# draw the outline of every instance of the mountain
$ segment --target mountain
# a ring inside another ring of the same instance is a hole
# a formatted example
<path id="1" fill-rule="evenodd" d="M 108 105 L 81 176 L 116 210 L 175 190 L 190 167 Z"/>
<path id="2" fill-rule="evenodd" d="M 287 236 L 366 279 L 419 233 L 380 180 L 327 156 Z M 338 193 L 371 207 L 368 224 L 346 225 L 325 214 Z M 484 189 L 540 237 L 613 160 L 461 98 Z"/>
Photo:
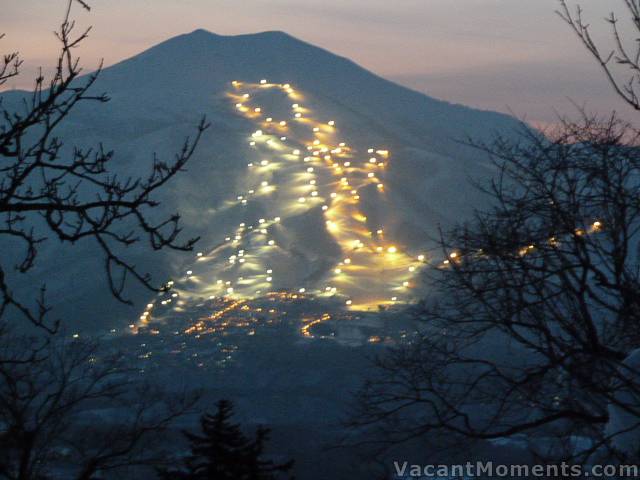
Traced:
<path id="1" fill-rule="evenodd" d="M 105 105 L 83 104 L 59 129 L 68 147 L 101 144 L 116 151 L 114 163 L 121 175 L 144 175 L 149 169 L 153 152 L 168 160 L 205 114 L 212 124 L 186 169 L 166 186 L 159 215 L 181 212 L 186 237 L 202 236 L 194 253 L 152 252 L 139 246 L 124 252 L 141 269 L 150 271 L 159 282 L 173 281 L 172 291 L 155 296 L 132 283 L 128 293 L 136 307 L 120 305 L 107 293 L 102 261 L 89 241 L 66 248 L 52 241 L 40 250 L 37 265 L 29 275 L 14 275 L 14 290 L 27 294 L 46 282 L 53 315 L 64 320 L 68 333 L 103 334 L 131 357 L 131 366 L 154 377 L 164 389 L 178 388 L 178 379 L 203 389 L 211 404 L 220 398 L 234 399 L 246 424 L 266 424 L 274 428 L 274 450 L 295 458 L 297 478 L 371 478 L 370 465 L 353 462 L 353 455 L 336 450 L 315 455 L 341 437 L 345 403 L 370 365 L 368 359 L 386 345 L 403 341 L 415 326 L 402 312 L 404 304 L 427 293 L 419 278 L 423 266 L 443 261 L 432 240 L 439 232 L 487 202 L 469 183 L 487 181 L 493 170 L 486 157 L 458 142 L 468 137 L 486 141 L 498 133 L 509 136 L 518 123 L 508 116 L 439 101 L 376 76 L 352 62 L 278 31 L 226 37 L 199 30 L 171 39 L 103 71 L 93 91 L 108 93 L 112 100 Z M 1 97 L 5 106 L 18 105 L 25 92 L 5 92 Z M 10 259 L 13 246 L 5 241 L 0 251 Z"/>
<path id="2" fill-rule="evenodd" d="M 200 30 L 173 38 L 104 70 L 94 88 L 96 92 L 107 91 L 112 100 L 105 105 L 84 104 L 61 128 L 61 136 L 71 145 L 90 146 L 101 142 L 116 151 L 115 165 L 123 172 L 140 175 L 148 170 L 152 151 L 169 158 L 204 113 L 212 123 L 188 169 L 171 183 L 163 198 L 165 212 L 179 211 L 183 216 L 186 233 L 203 237 L 197 249 L 207 252 L 220 244 L 238 224 L 276 215 L 271 210 L 278 205 L 259 198 L 246 209 L 232 208 L 226 203 L 250 188 L 247 165 L 260 154 L 246 140 L 259 123 L 240 114 L 234 106 L 232 80 L 259 87 L 259 79 L 268 79 L 269 85 L 290 85 L 296 90 L 297 102 L 312 109 L 314 121 L 336 121 L 335 139 L 348 139 L 354 160 L 368 158 L 367 147 L 391 151 L 384 173 L 384 199 L 379 198 L 363 187 L 361 205 L 367 219 L 364 226 L 372 231 L 383 225 L 386 241 L 412 256 L 428 250 L 440 224 L 447 226 L 466 215 L 484 200 L 469 186 L 469 179 L 483 180 L 492 173 L 484 156 L 458 142 L 469 137 L 482 140 L 512 130 L 517 123 L 510 117 L 440 101 L 382 79 L 350 61 L 278 31 L 248 35 L 222 36 Z M 44 248 L 33 277 L 19 280 L 25 289 L 34 284 L 33 278 L 48 280 L 49 292 L 55 304 L 54 314 L 85 331 L 124 327 L 139 315 L 139 309 L 115 305 L 103 286 L 100 260 L 93 255 L 93 245 L 80 245 L 72 249 Z M 327 275 L 349 254 L 327 228 L 318 207 L 289 214 L 280 224 L 281 252 L 274 260 L 288 270 L 274 288 L 293 288 L 303 284 L 308 291 L 325 285 Z M 133 249 L 128 253 L 160 279 L 177 277 L 189 267 L 193 255 L 168 251 L 150 258 L 147 251 Z M 131 294 L 139 306 L 148 303 L 148 294 L 133 285 Z M 263 99 L 276 110 L 284 104 L 273 97 Z M 21 94 L 13 92 L 3 94 L 6 106 Z M 357 278 L 363 289 L 376 288 L 367 284 L 365 274 Z M 198 280 L 206 283 L 216 276 L 212 263 L 211 274 Z M 280 182 L 290 182 L 293 172 L 281 174 Z M 384 268 L 374 275 L 385 276 Z M 303 137 L 295 139 L 302 147 Z"/>

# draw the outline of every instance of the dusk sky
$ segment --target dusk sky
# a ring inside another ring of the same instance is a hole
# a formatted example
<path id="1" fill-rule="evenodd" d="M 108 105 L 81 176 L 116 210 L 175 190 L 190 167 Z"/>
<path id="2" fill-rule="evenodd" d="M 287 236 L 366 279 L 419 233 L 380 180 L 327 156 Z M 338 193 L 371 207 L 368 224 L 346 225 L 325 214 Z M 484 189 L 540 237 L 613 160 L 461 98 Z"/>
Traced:
<path id="1" fill-rule="evenodd" d="M 513 112 L 535 122 L 552 122 L 555 117 L 554 109 L 561 112 L 573 112 L 569 98 L 603 113 L 615 108 L 629 118 L 634 116 L 611 92 L 602 73 L 555 12 L 557 0 L 401 0 L 393 2 L 386 0 L 241 0 L 93 0 L 91 13 L 75 8 L 79 25 L 95 25 L 91 36 L 80 52 L 86 68 L 95 66 L 101 57 L 109 65 L 135 54 L 170 37 L 200 28 L 227 35 L 272 30 L 280 30 L 349 58 L 378 74 L 436 97 L 485 109 Z M 3 51 L 19 49 L 25 60 L 25 75 L 8 83 L 7 87 L 28 87 L 36 65 L 52 65 L 55 45 L 51 34 L 63 12 L 65 0 L 4 0 L 1 28 L 7 35 L 0 45 Z M 607 26 L 602 20 L 611 8 L 622 13 L 623 1 L 581 0 L 586 16 L 594 26 L 595 37 L 607 45 Z M 626 24 L 622 29 L 631 33 Z"/>

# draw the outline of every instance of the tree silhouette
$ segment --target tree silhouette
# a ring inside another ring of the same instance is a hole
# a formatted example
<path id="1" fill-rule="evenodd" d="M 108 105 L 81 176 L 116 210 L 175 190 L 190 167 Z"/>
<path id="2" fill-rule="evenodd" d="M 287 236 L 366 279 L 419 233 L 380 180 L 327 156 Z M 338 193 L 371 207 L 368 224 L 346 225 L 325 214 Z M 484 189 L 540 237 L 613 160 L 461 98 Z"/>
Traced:
<path id="1" fill-rule="evenodd" d="M 263 458 L 265 445 L 269 438 L 270 430 L 259 426 L 253 439 L 248 437 L 242 432 L 239 424 L 232 423 L 233 407 L 230 401 L 222 400 L 217 403 L 217 412 L 213 414 L 206 414 L 201 417 L 200 423 L 201 433 L 183 432 L 189 441 L 191 452 L 184 460 L 184 468 L 175 470 L 162 470 L 159 475 L 166 480 L 274 480 L 288 473 L 293 465 L 293 460 L 279 465 Z"/>
<path id="2" fill-rule="evenodd" d="M 154 154 L 147 177 L 122 177 L 110 167 L 115 154 L 100 144 L 91 149 L 76 147 L 68 148 L 57 134 L 59 127 L 79 105 L 89 102 L 104 103 L 110 99 L 103 93 L 93 94 L 91 90 L 100 75 L 101 68 L 83 77 L 79 59 L 72 53 L 88 36 L 90 28 L 75 34 L 76 24 L 71 18 L 72 5 L 76 2 L 88 10 L 88 5 L 84 1 L 69 0 L 65 17 L 56 34 L 60 49 L 53 75 L 49 81 L 41 74 L 36 78 L 33 92 L 24 98 L 19 108 L 6 107 L 0 95 L 0 240 L 19 242 L 24 251 L 22 258 L 0 258 L 0 319 L 9 313 L 26 319 L 37 326 L 54 332 L 59 323 L 47 319 L 50 309 L 47 305 L 44 284 L 36 300 L 17 293 L 10 287 L 10 270 L 23 274 L 31 270 L 37 260 L 39 248 L 55 239 L 64 244 L 72 245 L 79 241 L 94 240 L 97 250 L 103 257 L 109 289 L 120 302 L 131 303 L 124 294 L 126 278 L 131 277 L 150 289 L 158 291 L 164 287 L 154 285 L 149 275 L 140 271 L 123 256 L 122 250 L 146 239 L 154 250 L 164 249 L 191 250 L 197 239 L 180 241 L 180 216 L 176 214 L 161 219 L 153 218 L 150 211 L 160 205 L 154 195 L 186 166 L 207 126 L 204 119 L 200 122 L 193 140 L 187 138 L 172 161 L 164 161 Z M 0 57 L 0 87 L 10 78 L 19 75 L 22 61 L 16 52 Z"/>

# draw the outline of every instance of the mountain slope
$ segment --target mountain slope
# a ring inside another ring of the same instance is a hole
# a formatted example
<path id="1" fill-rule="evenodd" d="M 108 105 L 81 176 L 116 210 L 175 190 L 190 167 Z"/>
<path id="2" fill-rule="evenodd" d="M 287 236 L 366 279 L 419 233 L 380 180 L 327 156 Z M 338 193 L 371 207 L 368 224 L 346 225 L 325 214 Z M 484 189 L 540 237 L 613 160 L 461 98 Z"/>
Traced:
<path id="1" fill-rule="evenodd" d="M 483 201 L 468 185 L 468 176 L 480 181 L 492 172 L 478 153 L 456 142 L 469 136 L 480 139 L 515 128 L 516 122 L 505 115 L 480 111 L 436 100 L 379 78 L 352 62 L 280 32 L 225 37 L 201 30 L 178 36 L 103 71 L 94 89 L 108 92 L 113 101 L 104 106 L 84 105 L 62 128 L 62 135 L 69 144 L 94 145 L 99 141 L 116 150 L 116 166 L 126 172 L 139 175 L 148 169 L 152 150 L 169 157 L 185 136 L 191 132 L 201 114 L 206 114 L 213 123 L 186 172 L 176 178 L 164 195 L 165 212 L 181 211 L 188 235 L 202 235 L 201 251 L 212 251 L 241 223 L 275 217 L 274 204 L 259 197 L 246 210 L 227 203 L 251 187 L 246 164 L 260 159 L 247 140 L 256 127 L 255 120 L 238 114 L 230 95 L 231 80 L 256 85 L 263 77 L 272 85 L 293 84 L 302 104 L 312 109 L 314 121 L 336 120 L 336 138 L 347 139 L 356 159 L 363 160 L 370 145 L 392 152 L 384 174 L 385 197 L 382 201 L 362 190 L 362 211 L 385 227 L 385 235 L 411 256 L 428 249 L 439 224 L 458 220 Z M 58 314 L 73 324 L 90 330 L 126 326 L 141 313 L 113 303 L 96 274 L 101 268 L 100 259 L 94 258 L 91 246 L 82 244 L 70 251 L 45 250 L 32 278 L 23 280 L 22 288 L 28 288 L 37 279 L 48 278 Z M 348 252 L 326 231 L 321 212 L 314 207 L 285 218 L 281 228 L 281 252 L 272 260 L 288 266 L 287 276 L 277 287 L 292 288 L 306 281 L 307 288 L 324 286 L 327 275 Z M 180 277 L 193 261 L 193 256 L 167 251 L 156 257 L 141 249 L 131 249 L 138 265 L 151 271 L 160 279 Z M 149 295 L 134 287 L 131 294 L 139 305 L 147 303 Z M 286 115 L 274 97 L 261 98 L 280 115 Z M 303 133 L 297 132 L 290 138 L 303 146 Z M 203 284 L 216 277 L 212 265 L 210 275 L 198 280 Z M 294 173 L 276 180 L 286 185 Z M 2 95 L 10 102 L 15 93 Z"/>

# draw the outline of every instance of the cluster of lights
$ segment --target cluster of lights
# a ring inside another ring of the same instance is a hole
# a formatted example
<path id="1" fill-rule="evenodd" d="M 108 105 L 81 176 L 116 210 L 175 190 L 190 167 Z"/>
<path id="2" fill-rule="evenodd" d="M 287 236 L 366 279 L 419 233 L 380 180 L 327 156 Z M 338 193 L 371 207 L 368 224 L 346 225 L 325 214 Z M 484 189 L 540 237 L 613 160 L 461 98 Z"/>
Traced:
<path id="1" fill-rule="evenodd" d="M 398 302 L 400 297 L 406 298 L 413 279 L 425 259 L 424 255 L 413 257 L 401 251 L 399 247 L 387 244 L 382 227 L 368 228 L 368 219 L 360 210 L 361 190 L 368 185 L 374 184 L 380 193 L 384 191 L 384 184 L 381 180 L 389 157 L 389 150 L 369 148 L 363 159 L 358 159 L 355 152 L 345 141 L 331 140 L 337 136 L 337 123 L 333 119 L 322 121 L 314 119 L 311 110 L 299 103 L 304 97 L 289 84 L 272 83 L 263 78 L 256 84 L 233 81 L 234 90 L 229 94 L 238 112 L 255 122 L 256 128 L 250 135 L 248 143 L 259 154 L 258 159 L 248 162 L 249 178 L 259 178 L 249 189 L 237 195 L 235 201 L 226 203 L 229 209 L 236 205 L 247 206 L 257 195 L 271 195 L 278 190 L 281 198 L 292 198 L 288 204 L 278 204 L 284 217 L 320 207 L 328 230 L 344 252 L 352 252 L 333 268 L 332 285 L 317 290 L 302 285 L 293 289 L 299 294 L 342 296 L 347 307 L 376 307 L 381 304 Z M 164 306 L 172 304 L 174 310 L 179 310 L 188 296 L 211 299 L 226 298 L 241 300 L 268 293 L 275 281 L 272 269 L 264 267 L 277 244 L 269 230 L 280 221 L 280 216 L 269 220 L 261 219 L 255 224 L 242 223 L 218 245 L 207 252 L 197 252 L 196 260 L 207 265 L 224 255 L 226 267 L 221 266 L 216 275 L 233 279 L 204 282 L 202 276 L 189 269 L 181 282 L 185 285 L 176 291 L 172 281 L 167 293 L 162 294 L 157 302 Z M 263 106 L 251 104 L 262 90 L 283 92 L 290 100 L 290 118 L 278 119 L 267 115 Z M 388 295 L 374 298 L 368 290 L 365 296 L 353 288 L 362 276 L 372 277 L 387 285 Z M 309 129 L 310 138 L 298 141 L 291 130 L 291 123 Z M 141 323 L 149 323 L 155 304 L 149 304 L 140 317 Z M 288 171 L 290 180 L 278 184 L 271 174 Z M 206 294 L 191 292 L 201 285 Z"/>

